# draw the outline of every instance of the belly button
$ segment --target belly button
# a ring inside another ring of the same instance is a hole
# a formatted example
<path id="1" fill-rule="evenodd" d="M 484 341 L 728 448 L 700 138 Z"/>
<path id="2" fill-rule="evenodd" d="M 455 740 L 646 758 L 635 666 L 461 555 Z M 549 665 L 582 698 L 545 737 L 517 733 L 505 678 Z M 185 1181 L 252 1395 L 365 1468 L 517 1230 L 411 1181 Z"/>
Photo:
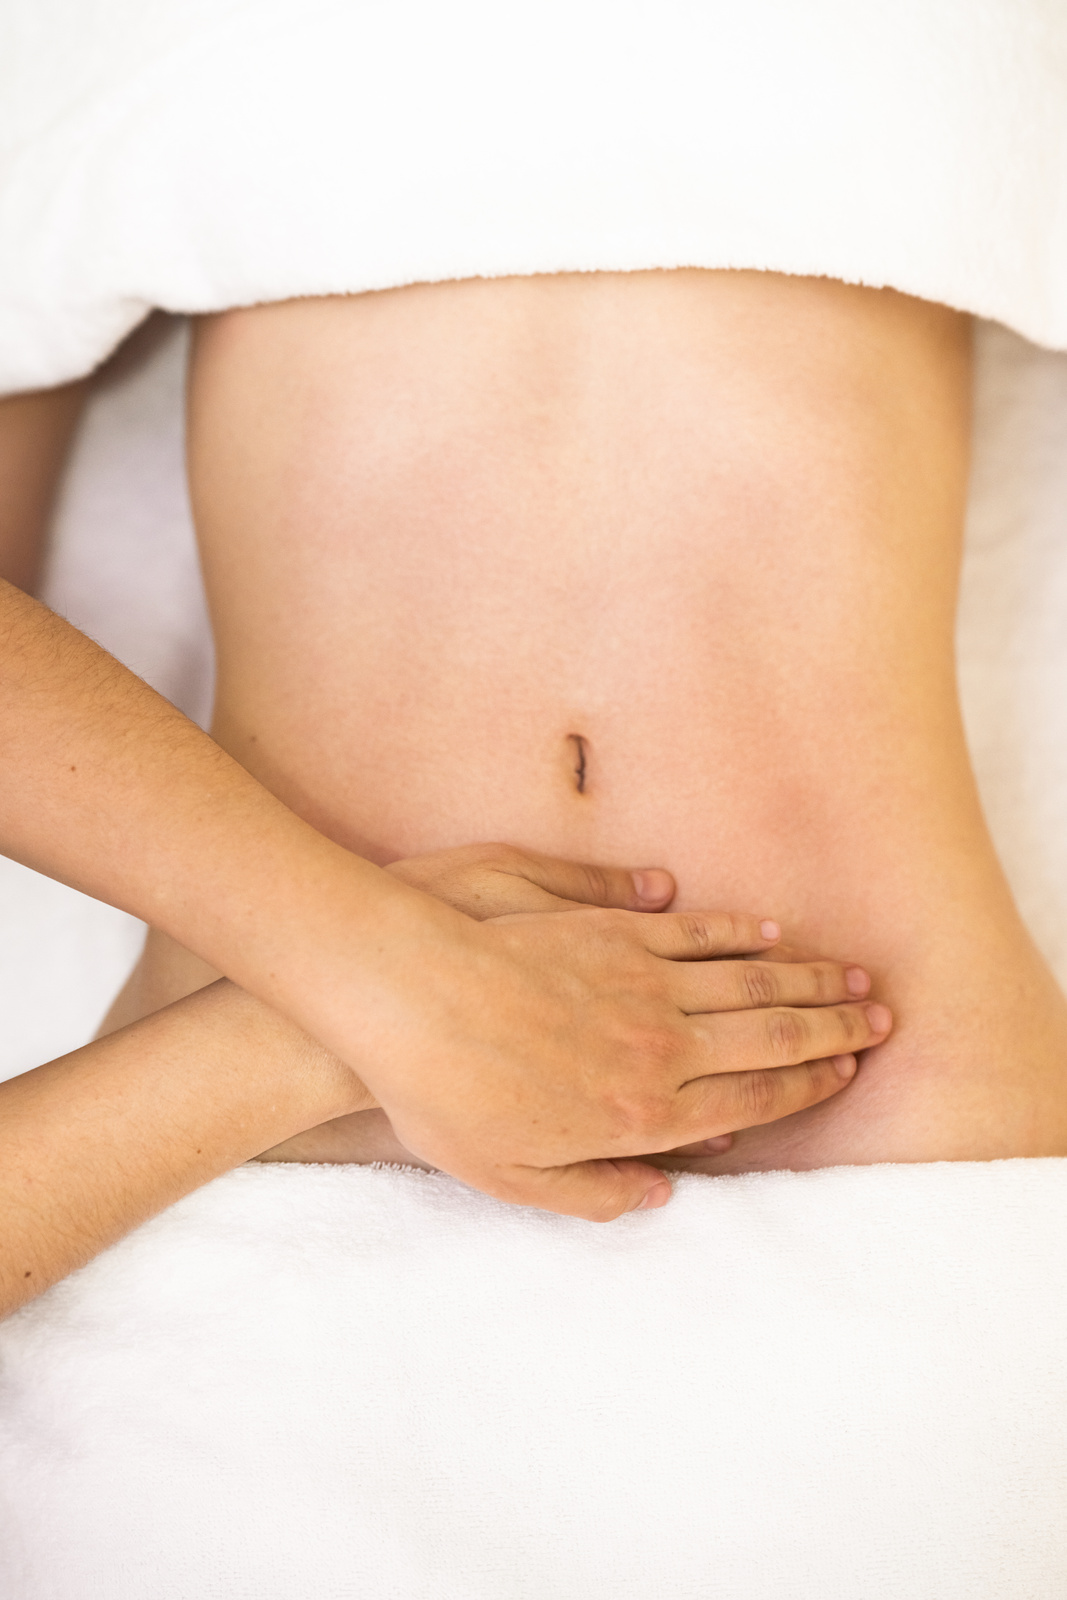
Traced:
<path id="1" fill-rule="evenodd" d="M 580 794 L 586 793 L 588 770 L 588 742 L 583 735 L 576 734 L 568 734 L 567 739 L 572 758 L 571 765 L 575 789 Z"/>

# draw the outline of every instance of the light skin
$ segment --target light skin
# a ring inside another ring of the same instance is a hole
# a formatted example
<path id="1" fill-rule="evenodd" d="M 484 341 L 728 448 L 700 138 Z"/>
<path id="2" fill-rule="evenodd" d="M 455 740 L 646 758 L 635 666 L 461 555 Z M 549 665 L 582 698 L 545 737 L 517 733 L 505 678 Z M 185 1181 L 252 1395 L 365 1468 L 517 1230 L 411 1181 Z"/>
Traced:
<path id="1" fill-rule="evenodd" d="M 456 850 L 393 866 L 387 878 L 314 833 L 156 695 L 69 626 L 5 584 L 0 585 L 4 641 L 0 710 L 8 752 L 21 777 L 0 802 L 5 848 L 22 859 L 163 923 L 183 924 L 201 949 L 237 947 L 246 972 L 280 965 L 292 953 L 276 932 L 325 944 L 342 929 L 357 966 L 359 953 L 342 913 L 362 887 L 352 868 L 389 887 L 403 883 L 473 921 L 521 913 L 547 934 L 548 963 L 559 972 L 547 913 L 579 913 L 590 904 L 648 914 L 668 906 L 675 888 L 669 873 L 585 867 L 499 846 Z M 275 1144 L 283 1155 L 316 1124 L 341 1143 L 371 1123 L 391 1137 L 389 1121 L 351 1067 L 273 1009 L 227 981 L 200 988 L 209 972 L 203 959 L 173 944 L 185 964 L 178 988 L 201 992 L 159 1011 L 168 995 L 138 992 L 147 1019 L 0 1087 L 0 1314 L 8 1313 L 188 1190 Z M 747 916 L 678 920 L 672 948 L 694 959 L 682 966 L 652 954 L 636 920 L 566 925 L 587 994 L 608 1020 L 624 968 L 659 1006 L 658 1027 L 680 1039 L 693 1005 L 718 1009 L 735 1032 L 704 1051 L 717 1081 L 700 1116 L 701 1148 L 724 1149 L 736 1124 L 839 1092 L 856 1068 L 849 1047 L 879 1036 L 855 1001 L 870 989 L 866 974 L 829 963 L 781 965 L 703 961 L 709 953 L 768 950 L 778 931 Z M 63 392 L 0 405 L 8 518 L 0 526 L 0 565 L 28 585 L 39 556 L 49 505 L 42 462 L 58 466 L 80 394 Z M 495 1174 L 514 1193 L 538 1185 L 540 1202 L 601 1219 L 669 1198 L 669 1187 L 643 1162 L 625 1158 L 574 1163 L 562 1170 Z M 611 1083 L 592 1072 L 548 1095 L 553 1120 L 576 1098 L 600 1100 L 619 1124 L 627 1118 L 617 1024 Z M 837 1051 L 836 1058 L 803 1063 L 779 1024 L 798 1007 L 820 1009 L 802 1049 Z M 500 1118 L 501 1084 L 494 1079 L 487 1112 Z M 526 1092 L 541 1062 L 528 1059 Z M 656 1144 L 682 1136 L 665 1125 Z M 734 1057 L 760 1065 L 729 1071 Z"/>
<path id="2" fill-rule="evenodd" d="M 271 1146 L 286 1147 L 319 1124 L 339 1142 L 368 1116 L 389 1125 L 370 1093 L 349 1067 L 276 1012 L 223 979 L 81 1050 L 0 1086 L 0 1315 L 10 1312 L 183 1194 Z M 629 904 L 635 898 L 629 872 L 589 869 L 497 847 L 476 847 L 403 864 L 403 875 L 469 916 L 580 914 L 585 908 L 566 895 L 578 893 Z M 721 1010 L 715 1019 L 736 1032 L 774 1018 L 773 1000 L 811 1008 L 813 1029 L 870 985 L 865 973 L 830 963 L 798 964 L 721 960 L 702 964 Z M 803 1099 L 838 1092 L 857 1070 L 855 1056 L 759 1072 L 730 1072 L 723 1053 L 720 1101 L 734 1105 L 741 1118 L 775 1114 L 778 1095 Z M 753 918 L 722 918 L 718 920 L 720 953 L 738 944 L 766 947 L 770 942 Z M 644 1164 L 621 1159 L 602 1163 L 605 1193 L 628 1194 L 629 1175 Z M 713 1149 L 729 1145 L 729 1135 L 707 1141 Z M 659 1204 L 666 1191 L 653 1190 L 649 1205 Z"/>
<path id="3" fill-rule="evenodd" d="M 772 909 L 797 953 L 856 958 L 899 1019 L 845 1095 L 739 1134 L 728 1152 L 696 1160 L 700 1171 L 1067 1153 L 1067 1009 L 1017 914 L 985 829 L 965 746 L 954 678 L 953 625 L 969 460 L 970 330 L 966 317 L 901 295 L 770 274 L 674 272 L 462 283 L 229 312 L 202 325 L 191 377 L 190 481 L 220 659 L 216 736 L 263 783 L 324 833 L 383 864 L 493 835 L 561 858 L 664 861 L 679 882 L 678 908 L 734 904 Z M 405 1100 L 392 1122 L 402 1146 L 442 1165 L 416 1107 Z M 137 983 L 165 990 L 180 957 L 156 938 Z M 353 1160 L 396 1151 L 378 1118 L 346 1145 Z"/>
<path id="4" fill-rule="evenodd" d="M 66 455 L 84 404 L 89 385 L 83 381 L 47 391 L 39 391 L 0 399 L 0 561 L 0 577 L 32 594 L 39 580 L 44 552 L 44 537 Z"/>
<path id="5" fill-rule="evenodd" d="M 247 769 L 322 833 L 384 865 L 495 833 L 559 857 L 667 860 L 682 884 L 678 905 L 754 904 L 780 910 L 794 954 L 856 952 L 901 1010 L 903 1026 L 872 1050 L 846 1093 L 753 1127 L 716 1152 L 692 1149 L 670 1162 L 716 1171 L 835 1162 L 1058 1154 L 1066 1150 L 1063 1002 L 1018 921 L 984 831 L 962 740 L 952 672 L 952 618 L 967 461 L 968 336 L 964 319 L 901 297 L 765 275 L 676 273 L 449 286 L 232 314 L 205 327 L 193 376 L 191 478 L 221 657 L 217 735 Z M 497 1133 L 483 1106 L 458 1096 L 449 1108 L 391 1082 L 376 1113 L 348 1112 L 276 1145 L 278 1158 L 441 1160 L 425 1118 L 465 1117 L 477 1143 Z M 131 1015 L 202 984 L 212 972 L 157 933 L 117 1015 Z M 547 1075 L 548 1099 L 533 1103 L 520 1076 L 482 1078 L 475 1101 L 509 1084 L 526 1113 L 557 1117 L 576 1080 Z M 655 1143 L 632 1125 L 599 1153 L 632 1155 L 696 1142 L 672 1126 L 657 1090 Z M 623 1010 L 642 986 L 630 956 L 612 948 Z M 368 1084 L 405 1053 L 402 1033 L 385 1034 L 390 1056 L 366 1058 Z M 357 1031 L 340 982 L 329 1027 Z M 612 1072 L 605 1059 L 581 1055 L 583 1089 Z M 324 856 L 315 885 L 328 902 L 335 889 Z M 302 969 L 310 993 L 323 980 L 312 959 Z M 559 931 L 550 977 L 561 977 Z"/>
<path id="6" fill-rule="evenodd" d="M 873 1033 L 861 1004 L 828 1007 L 825 1024 L 780 1038 L 768 1016 L 751 1016 L 749 1034 L 738 1040 L 704 1021 L 698 974 L 705 971 L 709 1010 L 721 1000 L 706 956 L 738 947 L 722 914 L 648 915 L 599 910 L 480 923 L 323 837 L 284 806 L 200 731 L 95 646 L 20 592 L 6 585 L 0 592 L 5 642 L 0 688 L 0 725 L 18 781 L 0 792 L 0 835 L 9 854 L 165 927 L 251 994 L 280 1011 L 346 1063 L 395 1121 L 407 1117 L 428 1160 L 503 1198 L 598 1218 L 617 1215 L 667 1191 L 657 1169 L 634 1160 L 620 1169 L 609 1158 L 659 1151 L 735 1127 L 740 1097 L 728 1073 L 787 1067 L 864 1047 Z M 842 1081 L 824 1061 L 818 1083 L 807 1070 L 794 1071 L 787 1100 L 803 1105 Z M 626 904 L 641 902 L 634 879 L 627 874 Z"/>

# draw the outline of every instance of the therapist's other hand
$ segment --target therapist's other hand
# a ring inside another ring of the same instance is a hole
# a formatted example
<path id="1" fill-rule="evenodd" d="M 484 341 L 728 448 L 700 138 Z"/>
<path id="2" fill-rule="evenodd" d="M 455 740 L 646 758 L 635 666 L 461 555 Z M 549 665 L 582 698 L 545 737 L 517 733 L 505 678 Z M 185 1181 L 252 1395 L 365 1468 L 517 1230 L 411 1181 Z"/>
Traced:
<path id="1" fill-rule="evenodd" d="M 833 962 L 779 963 L 729 959 L 772 950 L 777 927 L 739 913 L 627 914 L 617 908 L 670 903 L 670 875 L 568 863 L 503 846 L 475 846 L 393 864 L 392 874 L 484 922 L 485 945 L 477 958 L 494 1003 L 484 1020 L 502 1037 L 485 1052 L 484 1076 L 459 1086 L 446 1068 L 453 1046 L 438 1030 L 435 1066 L 396 1088 L 395 1080 L 372 1085 L 392 1120 L 395 1136 L 380 1117 L 342 1119 L 269 1153 L 274 1160 L 417 1159 L 508 1200 L 600 1220 L 669 1199 L 669 1181 L 653 1167 L 632 1157 L 709 1139 L 727 1144 L 731 1131 L 786 1116 L 841 1091 L 855 1070 L 855 1051 L 881 1041 L 890 1029 L 889 1013 L 857 1003 L 870 987 L 865 973 Z M 374 1126 L 386 1142 L 373 1153 L 358 1150 Z M 594 897 L 608 901 L 610 909 L 588 909 Z M 575 1053 L 585 1069 L 575 1080 Z M 528 1053 L 527 1071 L 515 1066 Z"/>
<path id="2" fill-rule="evenodd" d="M 582 863 L 551 857 L 504 844 L 490 843 L 448 849 L 392 863 L 386 870 L 404 882 L 427 893 L 478 921 L 517 913 L 565 911 L 582 906 L 650 912 L 665 910 L 675 895 L 673 875 L 660 868 L 634 870 Z"/>

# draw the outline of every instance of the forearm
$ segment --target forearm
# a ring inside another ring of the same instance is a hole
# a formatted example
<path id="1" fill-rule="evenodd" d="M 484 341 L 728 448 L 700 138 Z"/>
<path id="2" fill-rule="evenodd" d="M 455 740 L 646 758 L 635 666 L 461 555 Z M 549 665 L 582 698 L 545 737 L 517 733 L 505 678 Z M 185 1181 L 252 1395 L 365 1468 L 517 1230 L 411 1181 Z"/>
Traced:
<path id="1" fill-rule="evenodd" d="M 404 898 L 417 925 L 419 903 L 374 867 L 324 839 L 289 811 L 177 710 L 77 630 L 20 591 L 33 583 L 63 459 L 87 391 L 86 383 L 0 400 L 0 744 L 8 780 L 0 786 L 0 852 L 144 919 L 256 994 L 289 1010 L 288 997 L 300 991 L 305 1023 L 318 1021 L 319 997 L 354 983 L 373 952 L 381 905 Z M 330 957 L 341 943 L 352 970 L 342 973 Z"/>
<path id="2" fill-rule="evenodd" d="M 283 1018 L 227 982 L 219 982 L 118 1033 L 0 1085 L 0 1315 L 6 1314 L 84 1263 L 140 1223 L 213 1178 L 317 1123 L 374 1106 L 373 1098 L 345 1066 Z"/>
<path id="3" fill-rule="evenodd" d="M 299 994 L 304 1024 L 318 1022 L 318 997 L 374 981 L 374 954 L 382 931 L 399 917 L 403 928 L 457 917 L 322 836 L 298 818 L 178 711 L 70 625 L 10 586 L 0 584 L 0 739 L 10 780 L 0 790 L 0 851 L 150 922 L 258 996 L 290 1013 Z"/>
<path id="4" fill-rule="evenodd" d="M 856 1008 L 831 1007 L 816 1031 L 795 1018 L 785 1060 L 766 1021 L 742 1024 L 751 1034 L 743 1051 L 726 1023 L 711 1037 L 688 1020 L 703 1007 L 676 972 L 722 947 L 743 955 L 771 944 L 754 917 L 693 913 L 666 921 L 606 911 L 481 924 L 329 841 L 290 811 L 194 725 L 86 638 L 12 587 L 0 584 L 0 737 L 10 777 L 0 792 L 0 850 L 33 867 L 140 916 L 302 1028 L 354 1069 L 388 1114 L 402 1142 L 424 1160 L 505 1199 L 602 1219 L 664 1199 L 670 1190 L 652 1166 L 623 1156 L 724 1135 L 752 1121 L 749 1081 L 772 1081 L 759 1106 L 779 1117 L 839 1091 L 844 1081 L 828 1058 L 863 1047 L 874 1035 Z M 225 1150 L 207 1168 L 181 1167 L 177 1193 L 309 1126 L 356 1108 L 324 1108 Z M 136 1220 L 139 1165 L 118 1209 L 104 1207 L 90 1241 L 73 1222 L 66 1266 L 40 1265 L 47 1280 Z M 150 1209 L 167 1204 L 175 1190 L 150 1186 Z M 626 905 L 646 905 L 629 873 Z M 150 1149 L 167 1164 L 167 1146 Z"/>

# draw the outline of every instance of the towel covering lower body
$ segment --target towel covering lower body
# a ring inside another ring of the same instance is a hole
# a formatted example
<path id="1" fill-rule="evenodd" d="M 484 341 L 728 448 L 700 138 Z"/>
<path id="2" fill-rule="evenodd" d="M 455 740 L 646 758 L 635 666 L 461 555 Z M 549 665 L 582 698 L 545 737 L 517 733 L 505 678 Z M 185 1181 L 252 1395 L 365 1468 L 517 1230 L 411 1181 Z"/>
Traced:
<path id="1" fill-rule="evenodd" d="M 1053 1600 L 1067 1588 L 1067 1159 L 680 1179 L 673 1205 L 605 1227 L 506 1207 L 441 1176 L 361 1168 L 243 1168 L 186 1199 L 0 1327 L 0 1592 L 16 1600 L 640 1600 Z"/>

